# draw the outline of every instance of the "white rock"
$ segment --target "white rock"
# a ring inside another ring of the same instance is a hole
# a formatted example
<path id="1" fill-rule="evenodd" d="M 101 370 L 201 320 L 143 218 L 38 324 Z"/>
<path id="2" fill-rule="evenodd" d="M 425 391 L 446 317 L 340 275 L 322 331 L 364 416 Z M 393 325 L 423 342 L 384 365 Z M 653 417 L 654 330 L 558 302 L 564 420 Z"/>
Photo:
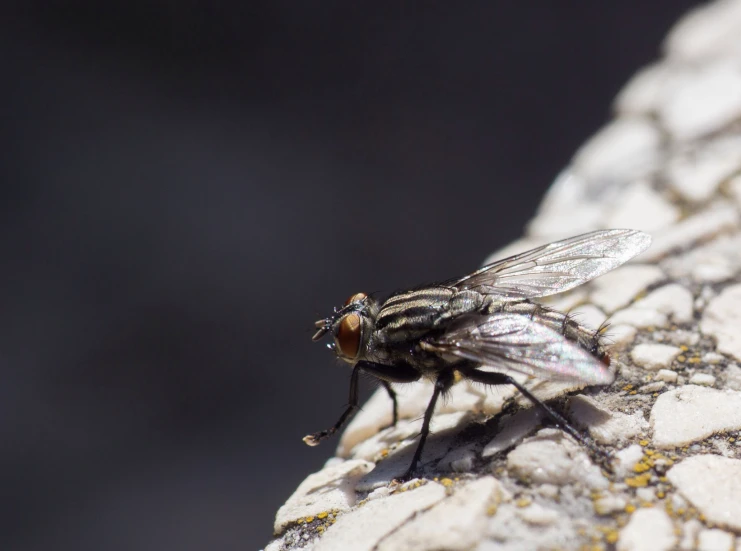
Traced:
<path id="1" fill-rule="evenodd" d="M 625 265 L 594 280 L 590 297 L 591 302 L 602 308 L 606 312 L 611 313 L 631 302 L 638 294 L 649 286 L 665 277 L 661 269 L 652 265 Z"/>
<path id="2" fill-rule="evenodd" d="M 673 67 L 668 63 L 655 63 L 644 68 L 634 75 L 618 94 L 614 102 L 615 110 L 621 113 L 633 115 L 642 115 L 651 114 L 655 112 L 667 89 L 670 85 L 677 68 Z"/>
<path id="3" fill-rule="evenodd" d="M 589 181 L 624 183 L 631 182 L 648 174 L 657 164 L 661 139 L 659 131 L 649 119 L 638 117 L 631 118 L 625 117 L 613 121 L 604 127 L 578 150 L 573 160 L 573 170 Z"/>
<path id="4" fill-rule="evenodd" d="M 711 300 L 704 311 L 700 327 L 701 332 L 717 339 L 717 351 L 733 356 L 736 360 L 741 360 L 741 283 L 727 287 L 715 298 Z"/>
<path id="5" fill-rule="evenodd" d="M 540 410 L 532 407 L 505 418 L 500 421 L 501 430 L 497 434 L 484 448 L 482 454 L 484 458 L 490 457 L 503 451 L 513 446 L 520 441 L 537 427 L 542 417 Z"/>
<path id="6" fill-rule="evenodd" d="M 592 489 L 605 489 L 609 484 L 601 473 L 599 468 L 592 463 L 581 447 L 569 441 L 562 432 L 551 429 L 544 429 L 535 437 L 528 440 L 509 453 L 507 457 L 507 464 L 509 471 L 519 478 L 524 479 L 536 484 L 543 483 L 550 483 L 560 485 L 571 484 L 579 482 Z"/>
<path id="7" fill-rule="evenodd" d="M 731 195 L 734 199 L 736 203 L 737 207 L 741 208 L 741 175 L 737 175 L 729 180 L 728 185 L 728 189 Z"/>
<path id="8" fill-rule="evenodd" d="M 687 151 L 683 151 L 670 159 L 666 169 L 666 177 L 672 189 L 689 202 L 703 202 L 709 200 L 715 193 L 722 182 L 741 167 L 741 137 L 737 135 L 723 137 L 705 145 L 701 149 L 693 148 Z"/>
<path id="9" fill-rule="evenodd" d="M 370 501 L 361 507 L 339 517 L 336 523 L 329 527 L 324 535 L 316 544 L 312 551 L 346 551 L 350 549 L 357 551 L 371 551 L 390 534 L 405 524 L 418 513 L 445 499 L 445 487 L 432 481 L 418 488 L 392 495 L 387 498 Z"/>
<path id="10" fill-rule="evenodd" d="M 589 396 L 578 395 L 571 398 L 569 406 L 570 417 L 575 423 L 587 427 L 591 436 L 601 444 L 615 443 L 623 439 L 628 439 L 643 433 L 648 429 L 648 423 L 640 411 L 630 415 L 611 411 L 598 403 Z"/>
<path id="11" fill-rule="evenodd" d="M 281 533 L 287 526 L 303 517 L 312 516 L 324 511 L 334 509 L 342 511 L 348 511 L 356 503 L 355 487 L 359 479 L 373 468 L 374 464 L 361 460 L 348 460 L 308 476 L 299 486 L 294 493 L 277 512 L 274 527 L 275 534 Z"/>
<path id="12" fill-rule="evenodd" d="M 682 530 L 683 534 L 679 546 L 683 551 L 696 551 L 697 547 L 696 547 L 698 536 L 703 528 L 702 523 L 696 519 L 691 519 L 683 524 Z"/>
<path id="13" fill-rule="evenodd" d="M 634 364 L 645 369 L 652 370 L 657 370 L 664 369 L 670 366 L 676 357 L 681 353 L 681 349 L 677 347 L 669 345 L 644 343 L 635 346 L 631 352 L 631 358 Z"/>
<path id="14" fill-rule="evenodd" d="M 713 352 L 709 352 L 702 355 L 702 362 L 708 364 L 716 364 L 720 362 L 724 359 L 723 355 Z"/>
<path id="15" fill-rule="evenodd" d="M 706 438 L 717 432 L 741 429 L 741 392 L 733 391 L 724 391 L 692 385 L 688 385 L 665 392 L 658 397 L 651 411 L 650 421 L 653 432 L 653 444 L 659 448 L 673 448 Z"/>
<path id="16" fill-rule="evenodd" d="M 658 288 L 654 290 L 645 297 L 635 302 L 631 308 L 657 311 L 669 317 L 676 323 L 687 323 L 693 319 L 693 297 L 689 290 L 679 284 L 673 283 Z"/>
<path id="17" fill-rule="evenodd" d="M 735 364 L 731 364 L 726 367 L 725 371 L 726 381 L 726 388 L 733 390 L 741 390 L 741 367 Z"/>
<path id="18" fill-rule="evenodd" d="M 655 376 L 655 380 L 662 381 L 670 383 L 676 383 L 678 376 L 677 372 L 671 370 L 665 369 L 660 369 Z"/>
<path id="19" fill-rule="evenodd" d="M 739 218 L 739 214 L 734 206 L 720 202 L 689 217 L 666 229 L 657 231 L 652 235 L 653 239 L 651 247 L 636 258 L 642 262 L 658 260 L 675 249 L 686 248 L 698 241 L 707 239 L 714 236 L 724 230 L 737 228 Z"/>
<path id="20" fill-rule="evenodd" d="M 626 448 L 622 449 L 615 453 L 615 467 L 616 475 L 624 477 L 632 473 L 634 467 L 643 457 L 643 449 L 639 444 L 634 444 Z"/>
<path id="21" fill-rule="evenodd" d="M 380 551 L 396 551 L 401 549 L 410 551 L 445 550 L 468 550 L 475 546 L 484 536 L 488 520 L 487 511 L 490 506 L 498 504 L 502 499 L 502 488 L 500 483 L 490 475 L 464 485 L 456 489 L 452 496 L 438 503 L 429 510 L 421 513 L 382 540 L 376 549 Z M 354 545 L 345 549 L 357 549 Z"/>
<path id="22" fill-rule="evenodd" d="M 601 516 L 607 516 L 625 509 L 627 502 L 622 496 L 609 494 L 594 500 L 594 509 L 597 514 Z"/>
<path id="23" fill-rule="evenodd" d="M 709 374 L 701 373 L 696 373 L 689 378 L 689 384 L 696 385 L 707 386 L 711 387 L 715 385 L 716 379 L 713 375 Z"/>
<path id="24" fill-rule="evenodd" d="M 686 499 L 704 515 L 709 523 L 737 531 L 741 531 L 741 475 L 741 460 L 722 457 L 714 455 L 698 455 L 686 459 L 669 470 L 667 476 L 669 480 Z"/>
<path id="25" fill-rule="evenodd" d="M 667 91 L 664 101 L 659 105 L 658 114 L 663 125 L 676 140 L 683 141 L 697 138 L 723 128 L 741 116 L 741 71 L 736 63 L 723 61 L 698 67 L 693 71 L 687 70 L 678 78 L 673 80 L 672 89 Z"/>
<path id="26" fill-rule="evenodd" d="M 542 243 L 550 242 L 560 237 L 566 237 L 590 231 L 597 227 L 604 214 L 606 207 L 595 199 L 590 199 L 595 193 L 590 187 L 590 182 L 578 175 L 570 168 L 558 175 L 556 179 L 547 192 L 538 210 L 538 214 L 528 225 L 528 234 Z"/>
<path id="27" fill-rule="evenodd" d="M 558 512 L 550 508 L 545 507 L 536 503 L 534 503 L 524 508 L 517 511 L 518 516 L 528 524 L 536 526 L 547 526 L 555 523 L 561 518 Z"/>
<path id="28" fill-rule="evenodd" d="M 605 313 L 596 306 L 589 304 L 584 304 L 574 308 L 569 312 L 579 324 L 591 329 L 596 330 L 606 321 L 607 317 Z"/>
<path id="29" fill-rule="evenodd" d="M 470 472 L 473 468 L 476 457 L 477 444 L 470 444 L 453 449 L 444 457 L 440 461 L 437 466 L 437 470 L 451 470 L 455 472 Z"/>
<path id="30" fill-rule="evenodd" d="M 613 207 L 613 211 L 607 215 L 605 226 L 609 227 L 638 229 L 649 233 L 669 226 L 679 220 L 681 213 L 680 209 L 665 199 L 658 193 L 646 181 L 640 181 L 631 185 L 623 194 L 620 201 Z"/>
<path id="31" fill-rule="evenodd" d="M 734 536 L 724 531 L 717 529 L 708 529 L 700 531 L 698 538 L 698 551 L 733 551 L 734 545 Z"/>
<path id="32" fill-rule="evenodd" d="M 637 332 L 636 328 L 630 325 L 624 324 L 611 324 L 605 334 L 608 344 L 617 346 L 631 343 L 634 339 Z"/>
<path id="33" fill-rule="evenodd" d="M 652 502 L 656 500 L 656 489 L 652 487 L 640 487 L 636 489 L 636 498 L 642 502 Z"/>
<path id="34" fill-rule="evenodd" d="M 611 318 L 611 322 L 617 324 L 626 324 L 637 328 L 662 327 L 668 325 L 668 319 L 666 315 L 654 310 L 630 307 L 616 312 Z"/>
<path id="35" fill-rule="evenodd" d="M 631 517 L 627 525 L 621 529 L 617 546 L 618 551 L 667 551 L 673 549 L 676 543 L 676 537 L 671 520 L 663 510 L 658 508 L 646 508 L 637 510 Z"/>
<path id="36" fill-rule="evenodd" d="M 714 283 L 726 280 L 732 277 L 741 270 L 741 255 L 736 254 L 741 248 L 741 234 L 721 236 L 704 245 L 700 246 L 685 254 L 667 259 L 662 265 L 673 279 L 677 279 L 689 276 L 695 281 L 703 283 Z"/>
<path id="37" fill-rule="evenodd" d="M 670 32 L 665 44 L 665 48 L 670 58 L 683 62 L 705 62 L 709 59 L 727 57 L 737 59 L 741 53 L 741 41 L 739 37 L 739 28 L 741 28 L 741 4 L 731 0 L 725 0 L 705 4 L 697 7 L 679 21 Z"/>

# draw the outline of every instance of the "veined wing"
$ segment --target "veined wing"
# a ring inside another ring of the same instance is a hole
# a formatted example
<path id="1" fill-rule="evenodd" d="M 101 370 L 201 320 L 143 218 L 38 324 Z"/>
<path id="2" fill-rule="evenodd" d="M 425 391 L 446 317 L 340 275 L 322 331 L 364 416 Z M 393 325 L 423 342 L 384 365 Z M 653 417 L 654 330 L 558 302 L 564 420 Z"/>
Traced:
<path id="1" fill-rule="evenodd" d="M 489 264 L 473 273 L 445 284 L 463 289 L 473 289 L 481 293 L 501 296 L 501 300 L 514 300 L 547 296 L 571 289 L 614 269 L 648 248 L 651 242 L 651 236 L 641 231 L 623 229 L 613 229 L 595 231 L 548 244 Z"/>
<path id="2" fill-rule="evenodd" d="M 450 354 L 496 368 L 505 368 L 546 380 L 559 380 L 601 385 L 611 383 L 614 379 L 614 374 L 609 367 L 580 347 L 556 332 L 524 315 L 508 313 L 498 313 L 485 316 L 468 316 L 440 337 L 428 344 L 426 348 L 437 352 Z"/>

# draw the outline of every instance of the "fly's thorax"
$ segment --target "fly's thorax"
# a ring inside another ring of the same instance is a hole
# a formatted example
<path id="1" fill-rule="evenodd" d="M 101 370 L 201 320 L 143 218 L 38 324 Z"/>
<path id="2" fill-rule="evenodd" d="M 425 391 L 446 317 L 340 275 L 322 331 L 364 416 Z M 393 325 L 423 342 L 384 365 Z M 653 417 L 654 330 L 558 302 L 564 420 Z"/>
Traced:
<path id="1" fill-rule="evenodd" d="M 441 328 L 457 316 L 477 311 L 483 302 L 483 296 L 473 291 L 461 291 L 457 289 L 443 286 L 429 286 L 393 295 L 382 304 L 377 316 L 375 329 L 377 341 L 381 344 L 393 344 L 420 338 L 429 332 Z"/>

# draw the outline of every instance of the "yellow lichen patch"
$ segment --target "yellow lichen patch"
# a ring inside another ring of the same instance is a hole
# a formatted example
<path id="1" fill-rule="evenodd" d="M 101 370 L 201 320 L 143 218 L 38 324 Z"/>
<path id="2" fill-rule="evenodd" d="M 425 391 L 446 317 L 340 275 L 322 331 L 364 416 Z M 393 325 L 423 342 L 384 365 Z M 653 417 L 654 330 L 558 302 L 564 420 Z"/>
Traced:
<path id="1" fill-rule="evenodd" d="M 685 345 L 680 345 L 680 347 L 679 347 L 682 352 L 687 352 L 689 349 L 689 347 Z"/>
<path id="2" fill-rule="evenodd" d="M 621 389 L 624 391 L 628 391 L 632 389 L 633 387 L 633 385 L 631 384 L 627 384 Z"/>
<path id="3" fill-rule="evenodd" d="M 606 533 L 605 538 L 606 542 L 610 544 L 616 544 L 619 538 L 619 532 L 616 530 L 610 530 L 610 531 Z"/>
<path id="4" fill-rule="evenodd" d="M 688 362 L 694 364 L 700 363 L 701 362 L 701 358 L 695 356 L 688 359 Z"/>
<path id="5" fill-rule="evenodd" d="M 650 470 L 651 466 L 645 461 L 639 461 L 633 468 L 634 472 L 639 473 L 643 473 L 649 470 Z"/>
<path id="6" fill-rule="evenodd" d="M 649 483 L 652 473 L 648 472 L 634 477 L 629 477 L 625 479 L 625 483 L 630 487 L 636 488 L 641 487 L 646 487 Z"/>
<path id="7" fill-rule="evenodd" d="M 680 362 L 685 362 L 687 358 L 683 355 L 678 355 L 676 359 Z"/>
<path id="8" fill-rule="evenodd" d="M 643 439 L 645 440 L 640 440 L 639 443 L 640 446 L 644 447 L 648 446 L 649 442 L 650 441 Z"/>
<path id="9" fill-rule="evenodd" d="M 637 391 L 635 390 L 633 390 L 628 393 L 631 395 L 636 395 L 637 393 Z"/>
<path id="10" fill-rule="evenodd" d="M 487 508 L 486 513 L 486 515 L 492 517 L 490 516 L 494 516 L 496 513 L 498 508 L 497 505 L 491 505 Z"/>
<path id="11" fill-rule="evenodd" d="M 327 517 L 329 513 L 325 511 L 317 514 L 317 519 L 319 519 L 321 520 Z"/>
<path id="12" fill-rule="evenodd" d="M 526 497 L 522 497 L 515 502 L 516 506 L 522 508 L 529 506 L 532 502 L 531 498 Z"/>
<path id="13" fill-rule="evenodd" d="M 308 518 L 307 516 L 305 520 L 307 524 L 310 523 L 314 521 L 314 517 L 313 516 L 309 516 Z"/>
<path id="14" fill-rule="evenodd" d="M 665 492 L 663 491 L 657 491 L 656 496 L 659 499 L 663 499 L 665 496 Z"/>
<path id="15" fill-rule="evenodd" d="M 448 478 L 443 478 L 439 481 L 444 487 L 449 488 L 453 486 L 454 482 L 452 479 Z"/>
<path id="16" fill-rule="evenodd" d="M 636 511 L 636 506 L 632 504 L 629 504 L 625 506 L 625 512 L 629 514 L 631 514 Z"/>
<path id="17" fill-rule="evenodd" d="M 650 508 L 654 507 L 654 504 L 651 502 L 647 501 L 643 501 L 639 503 L 642 508 Z"/>
<path id="18" fill-rule="evenodd" d="M 389 453 L 389 449 L 388 448 L 384 448 L 386 449 L 381 450 L 380 454 L 381 458 L 385 458 L 387 457 Z"/>

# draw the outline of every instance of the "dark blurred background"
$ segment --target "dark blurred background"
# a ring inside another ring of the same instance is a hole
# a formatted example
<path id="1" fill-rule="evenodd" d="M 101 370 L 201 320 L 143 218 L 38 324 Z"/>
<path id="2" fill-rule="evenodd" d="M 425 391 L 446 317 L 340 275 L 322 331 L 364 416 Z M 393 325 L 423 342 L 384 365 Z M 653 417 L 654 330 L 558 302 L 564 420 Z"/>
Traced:
<path id="1" fill-rule="evenodd" d="M 609 117 L 610 100 L 634 71 L 657 57 L 661 38 L 692 1 L 369 3 L 277 1 L 263 3 L 126 0 L 110 2 L 21 3 L 5 8 L 0 27 L 2 216 L 0 310 L 0 488 L 5 506 L 0 521 L 3 549 L 190 550 L 259 548 L 270 539 L 274 512 L 306 475 L 318 469 L 333 451 L 336 441 L 312 450 L 300 438 L 333 423 L 345 404 L 350 371 L 310 339 L 314 321 L 356 291 L 383 291 L 469 272 L 489 253 L 520 235 L 547 186 L 579 145 Z"/>

